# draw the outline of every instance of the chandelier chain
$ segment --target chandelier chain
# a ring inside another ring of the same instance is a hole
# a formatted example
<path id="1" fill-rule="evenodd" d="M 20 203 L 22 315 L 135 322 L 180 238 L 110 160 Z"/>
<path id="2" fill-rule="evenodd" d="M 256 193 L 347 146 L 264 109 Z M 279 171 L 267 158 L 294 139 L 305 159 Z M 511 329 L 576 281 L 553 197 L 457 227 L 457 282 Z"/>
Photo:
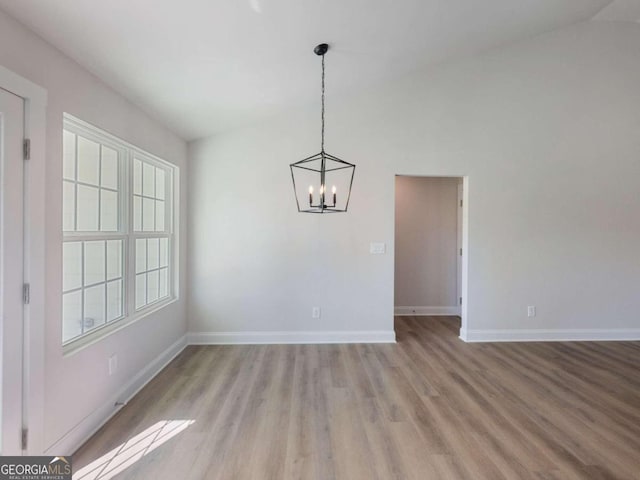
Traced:
<path id="1" fill-rule="evenodd" d="M 325 123 L 325 55 L 321 55 L 322 59 L 322 70 L 321 93 L 321 151 L 324 152 Z"/>

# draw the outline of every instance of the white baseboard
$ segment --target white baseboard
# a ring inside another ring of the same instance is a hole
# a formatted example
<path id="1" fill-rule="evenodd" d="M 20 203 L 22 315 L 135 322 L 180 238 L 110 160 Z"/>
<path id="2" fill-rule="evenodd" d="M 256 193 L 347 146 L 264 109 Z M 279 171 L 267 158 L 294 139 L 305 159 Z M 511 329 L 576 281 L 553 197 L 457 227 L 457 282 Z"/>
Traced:
<path id="1" fill-rule="evenodd" d="M 187 335 L 188 343 L 192 345 L 224 345 L 247 344 L 324 344 L 347 343 L 396 343 L 395 331 L 330 331 L 326 332 L 304 331 L 245 332 L 192 332 Z"/>
<path id="2" fill-rule="evenodd" d="M 423 306 L 396 306 L 394 309 L 394 315 L 397 316 L 461 316 L 461 308 L 458 306 L 437 306 L 433 307 Z"/>
<path id="3" fill-rule="evenodd" d="M 114 415 L 121 409 L 115 407 L 116 402 L 126 403 L 133 397 L 187 346 L 186 335 L 184 335 L 165 350 L 146 367 L 142 370 L 115 395 L 109 399 L 52 445 L 43 452 L 47 455 L 71 455 Z"/>
<path id="4" fill-rule="evenodd" d="M 461 330 L 460 334 L 460 338 L 467 342 L 541 342 L 564 341 L 635 341 L 640 340 L 640 329 L 517 329 L 513 330 Z"/>

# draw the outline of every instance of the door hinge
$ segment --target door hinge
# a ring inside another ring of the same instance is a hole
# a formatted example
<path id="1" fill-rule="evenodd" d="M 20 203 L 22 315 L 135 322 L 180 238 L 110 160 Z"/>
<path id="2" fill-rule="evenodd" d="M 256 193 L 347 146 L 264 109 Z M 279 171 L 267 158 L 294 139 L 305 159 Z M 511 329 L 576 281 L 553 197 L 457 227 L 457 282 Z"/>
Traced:
<path id="1" fill-rule="evenodd" d="M 462 305 L 462 297 L 459 297 L 459 304 Z"/>
<path id="2" fill-rule="evenodd" d="M 460 256 L 464 255 L 463 254 L 462 248 L 460 248 L 459 251 Z"/>
<path id="3" fill-rule="evenodd" d="M 22 450 L 27 450 L 28 446 L 28 429 L 24 428 L 22 429 L 21 438 L 21 442 Z"/>
<path id="4" fill-rule="evenodd" d="M 29 283 L 25 283 L 24 285 L 23 283 L 23 303 L 26 305 L 30 303 L 30 285 Z"/>
<path id="5" fill-rule="evenodd" d="M 23 156 L 24 160 L 30 160 L 31 143 L 30 139 L 24 139 L 23 144 Z"/>
<path id="6" fill-rule="evenodd" d="M 460 200 L 460 207 L 464 206 L 463 205 L 463 200 Z"/>

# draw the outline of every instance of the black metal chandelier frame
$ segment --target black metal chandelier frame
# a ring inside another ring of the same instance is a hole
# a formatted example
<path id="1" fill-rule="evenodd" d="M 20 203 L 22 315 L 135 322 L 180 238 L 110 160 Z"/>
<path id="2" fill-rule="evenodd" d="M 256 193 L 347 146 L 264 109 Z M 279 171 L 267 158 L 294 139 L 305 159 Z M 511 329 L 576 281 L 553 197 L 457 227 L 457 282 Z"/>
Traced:
<path id="1" fill-rule="evenodd" d="M 335 213 L 346 212 L 349 204 L 355 169 L 355 165 L 328 153 L 324 150 L 325 128 L 325 55 L 329 48 L 328 44 L 320 44 L 314 48 L 314 53 L 322 58 L 321 121 L 321 151 L 318 153 L 291 164 L 290 166 L 295 198 L 299 212 L 308 213 Z M 335 187 L 332 193 L 332 203 L 328 203 L 326 185 L 327 173 L 351 168 L 347 197 L 344 208 L 338 208 Z M 314 204 L 313 187 L 309 189 L 309 207 L 301 206 L 296 187 L 296 173 L 299 169 L 318 173 L 320 178 L 320 188 L 318 202 Z M 313 167 L 312 163 L 319 163 L 319 167 Z"/>

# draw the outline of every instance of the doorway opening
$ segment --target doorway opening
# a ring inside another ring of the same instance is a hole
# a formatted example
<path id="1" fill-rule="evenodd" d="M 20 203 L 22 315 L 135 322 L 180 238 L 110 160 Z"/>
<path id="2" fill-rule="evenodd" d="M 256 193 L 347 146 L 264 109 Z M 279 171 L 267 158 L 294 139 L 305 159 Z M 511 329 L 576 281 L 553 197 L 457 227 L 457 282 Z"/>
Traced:
<path id="1" fill-rule="evenodd" d="M 466 309 L 467 271 L 466 267 L 467 233 L 467 207 L 466 194 L 468 181 L 467 177 L 395 175 L 394 308 L 396 335 L 401 338 L 404 331 L 414 328 L 427 329 L 431 333 L 460 336 L 464 341 L 466 330 Z"/>

